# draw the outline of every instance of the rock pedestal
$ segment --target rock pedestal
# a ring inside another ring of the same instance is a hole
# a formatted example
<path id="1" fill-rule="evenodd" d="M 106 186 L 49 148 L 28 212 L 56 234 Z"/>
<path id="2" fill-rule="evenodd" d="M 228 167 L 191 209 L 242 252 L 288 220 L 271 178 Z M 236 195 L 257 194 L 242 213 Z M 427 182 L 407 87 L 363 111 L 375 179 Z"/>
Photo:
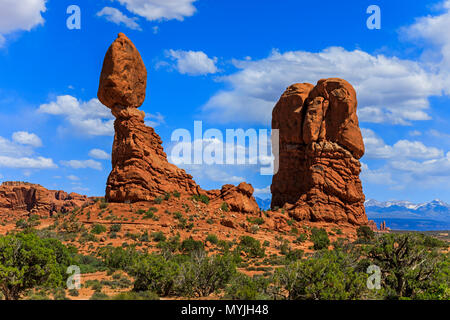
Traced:
<path id="1" fill-rule="evenodd" d="M 168 162 L 160 138 L 151 127 L 146 126 L 144 122 L 145 113 L 136 109 L 143 104 L 145 98 L 147 78 L 147 71 L 140 55 L 134 45 L 124 34 L 120 33 L 106 53 L 103 65 L 98 93 L 99 100 L 108 107 L 116 118 L 114 125 L 115 129 L 115 134 L 112 152 L 112 170 L 108 178 L 106 190 L 106 199 L 111 202 L 131 202 L 152 200 L 156 197 L 167 192 L 177 191 L 181 193 L 198 194 L 201 190 L 188 174 L 183 170 Z"/>

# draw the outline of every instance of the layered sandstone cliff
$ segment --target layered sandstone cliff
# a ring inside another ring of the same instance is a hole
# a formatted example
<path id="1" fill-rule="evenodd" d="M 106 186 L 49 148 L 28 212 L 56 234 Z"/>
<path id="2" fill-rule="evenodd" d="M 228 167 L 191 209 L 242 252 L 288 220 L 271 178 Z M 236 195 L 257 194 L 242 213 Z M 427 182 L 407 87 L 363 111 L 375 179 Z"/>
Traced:
<path id="1" fill-rule="evenodd" d="M 24 211 L 41 215 L 42 216 L 50 216 L 54 213 L 61 212 L 65 213 L 70 211 L 77 207 L 80 207 L 84 204 L 89 202 L 89 199 L 85 196 L 74 193 L 69 194 L 63 191 L 48 190 L 40 185 L 23 182 L 5 182 L 0 185 L 0 208 L 16 211 Z"/>

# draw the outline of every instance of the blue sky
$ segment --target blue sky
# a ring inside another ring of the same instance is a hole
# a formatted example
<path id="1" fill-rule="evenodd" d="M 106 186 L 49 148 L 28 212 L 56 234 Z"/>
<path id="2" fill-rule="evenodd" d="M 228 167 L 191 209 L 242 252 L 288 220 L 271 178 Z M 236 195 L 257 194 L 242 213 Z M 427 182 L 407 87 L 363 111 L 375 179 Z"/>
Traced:
<path id="1" fill-rule="evenodd" d="M 113 140 L 112 115 L 95 99 L 104 53 L 119 32 L 123 32 L 135 43 L 148 69 L 147 99 L 141 109 L 147 113 L 147 120 L 161 136 L 168 155 L 174 145 L 170 136 L 177 127 L 193 130 L 195 120 L 203 120 L 203 129 L 216 128 L 224 132 L 228 128 L 270 128 L 271 110 L 286 87 L 295 82 L 317 82 L 320 78 L 343 77 L 356 87 L 359 103 L 358 112 L 367 152 L 362 159 L 363 171 L 361 176 L 366 197 L 381 200 L 399 199 L 421 202 L 439 198 L 450 203 L 450 37 L 445 31 L 450 29 L 450 1 L 302 1 L 120 0 L 58 0 L 23 0 L 23 7 L 11 0 L 0 0 L 0 181 L 21 180 L 39 183 L 49 188 L 100 196 L 104 194 L 105 183 L 111 167 L 109 157 Z M 217 188 L 226 183 L 251 182 L 260 198 L 267 197 L 272 177 L 259 174 L 259 165 L 182 165 L 206 189 Z M 381 30 L 368 30 L 366 8 L 374 3 L 381 8 Z M 69 30 L 66 25 L 68 6 L 74 4 L 81 8 L 81 30 Z"/>

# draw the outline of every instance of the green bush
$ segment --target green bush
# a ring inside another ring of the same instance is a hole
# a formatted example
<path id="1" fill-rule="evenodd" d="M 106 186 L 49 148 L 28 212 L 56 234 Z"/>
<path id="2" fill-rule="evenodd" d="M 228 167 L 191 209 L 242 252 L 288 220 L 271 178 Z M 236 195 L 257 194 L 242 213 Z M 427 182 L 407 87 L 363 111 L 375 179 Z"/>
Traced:
<path id="1" fill-rule="evenodd" d="M 311 232 L 311 236 L 310 238 L 313 243 L 314 250 L 318 250 L 327 249 L 330 244 L 330 241 L 327 233 L 325 229 L 321 228 L 319 229 L 314 227 Z"/>
<path id="2" fill-rule="evenodd" d="M 153 232 L 151 235 L 152 239 L 156 242 L 166 241 L 166 237 L 162 231 L 158 231 L 160 232 Z"/>
<path id="3" fill-rule="evenodd" d="M 182 296 L 191 297 L 203 297 L 208 296 L 212 293 L 220 289 L 224 289 L 231 278 L 236 272 L 236 266 L 233 257 L 230 255 L 208 257 L 204 252 L 194 254 L 190 260 L 182 264 L 181 271 L 177 280 L 177 294 Z"/>
<path id="4" fill-rule="evenodd" d="M 133 301 L 140 300 L 159 300 L 159 296 L 155 293 L 150 291 L 143 291 L 137 292 L 132 291 L 128 292 L 123 292 L 111 297 L 110 296 L 110 300 L 135 300 Z"/>
<path id="5" fill-rule="evenodd" d="M 96 235 L 103 233 L 107 231 L 106 227 L 104 225 L 98 224 L 94 224 L 91 229 L 91 233 L 94 234 L 98 234 Z"/>
<path id="6" fill-rule="evenodd" d="M 165 296 L 172 294 L 174 289 L 175 283 L 180 271 L 180 266 L 175 262 L 167 259 L 160 255 L 151 254 L 141 256 L 130 268 L 130 275 L 135 278 L 133 291 L 150 291 L 155 292 L 160 295 Z"/>
<path id="7" fill-rule="evenodd" d="M 359 226 L 357 230 L 357 239 L 358 243 L 369 243 L 375 239 L 375 234 L 373 230 L 368 226 Z"/>
<path id="8" fill-rule="evenodd" d="M 206 241 L 211 243 L 212 244 L 218 244 L 219 240 L 217 236 L 214 234 L 210 234 L 206 237 Z"/>
<path id="9" fill-rule="evenodd" d="M 221 206 L 221 210 L 225 212 L 228 212 L 229 211 L 229 207 L 227 203 L 225 202 L 223 202 Z"/>
<path id="10" fill-rule="evenodd" d="M 203 251 L 204 249 L 204 243 L 201 241 L 197 241 L 191 238 L 189 238 L 182 241 L 181 246 L 181 250 L 185 253 L 191 253 L 197 251 Z"/>
<path id="11" fill-rule="evenodd" d="M 248 236 L 243 236 L 240 238 L 240 242 L 237 248 L 237 250 L 245 252 L 248 256 L 252 258 L 259 257 L 264 257 L 265 255 L 265 248 L 261 246 L 261 243 L 257 240 L 252 237 Z"/>
<path id="12" fill-rule="evenodd" d="M 210 200 L 208 196 L 201 194 L 203 195 L 194 195 L 192 198 L 193 200 L 205 203 L 205 204 L 209 204 L 209 200 Z"/>
<path id="13" fill-rule="evenodd" d="M 306 259 L 301 259 L 291 263 L 285 267 L 276 270 L 274 276 L 275 286 L 288 293 L 287 298 L 293 300 L 331 300 L 354 299 L 363 299 L 367 294 L 367 290 L 366 286 L 367 274 L 364 272 L 357 272 L 355 268 L 345 259 L 340 255 L 334 252 L 324 251 L 324 254 Z M 284 296 L 279 297 L 284 299 Z"/>
<path id="14" fill-rule="evenodd" d="M 238 273 L 237 275 L 232 278 L 229 284 L 226 289 L 225 299 L 238 300 L 265 300 L 270 298 L 268 293 L 268 289 L 270 284 L 270 280 L 266 278 L 260 276 L 250 277 L 242 273 Z"/>
<path id="15" fill-rule="evenodd" d="M 68 276 L 66 273 L 67 267 L 73 263 L 73 256 L 75 252 L 64 245 L 59 241 L 55 239 L 41 239 L 36 235 L 32 233 L 19 233 L 0 237 L 0 289 L 3 295 L 6 300 L 18 300 L 23 292 L 38 286 L 53 288 L 63 285 Z"/>
<path id="16" fill-rule="evenodd" d="M 264 223 L 264 219 L 261 217 L 247 217 L 247 221 L 252 224 L 261 225 Z"/>
<path id="17" fill-rule="evenodd" d="M 110 226 L 110 232 L 120 232 L 120 231 L 122 227 L 122 225 L 120 224 L 114 224 Z"/>

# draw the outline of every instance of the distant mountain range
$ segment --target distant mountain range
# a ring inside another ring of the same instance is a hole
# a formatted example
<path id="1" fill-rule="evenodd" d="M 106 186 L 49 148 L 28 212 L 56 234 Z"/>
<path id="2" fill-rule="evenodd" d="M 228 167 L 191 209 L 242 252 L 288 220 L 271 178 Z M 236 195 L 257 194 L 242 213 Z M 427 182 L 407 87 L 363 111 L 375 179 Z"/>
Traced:
<path id="1" fill-rule="evenodd" d="M 378 224 L 386 220 L 386 225 L 392 229 L 403 230 L 416 230 L 420 231 L 445 230 L 450 230 L 450 205 L 438 199 L 429 202 L 417 204 L 407 201 L 391 201 L 381 202 L 371 199 L 365 201 L 366 213 L 369 219 L 373 220 Z"/>
<path id="2" fill-rule="evenodd" d="M 382 202 L 371 199 L 365 201 L 366 212 L 369 219 L 375 221 L 378 225 L 385 220 L 386 226 L 394 230 L 410 230 L 423 231 L 446 230 L 450 230 L 450 205 L 438 199 L 429 202 L 416 204 L 408 201 L 390 201 Z M 271 199 L 264 199 L 255 197 L 258 204 L 261 209 L 266 210 L 270 209 Z"/>
<path id="3" fill-rule="evenodd" d="M 270 209 L 271 202 L 271 198 L 266 199 L 258 198 L 260 197 L 255 197 L 255 199 L 257 203 L 261 210 L 266 210 Z"/>

